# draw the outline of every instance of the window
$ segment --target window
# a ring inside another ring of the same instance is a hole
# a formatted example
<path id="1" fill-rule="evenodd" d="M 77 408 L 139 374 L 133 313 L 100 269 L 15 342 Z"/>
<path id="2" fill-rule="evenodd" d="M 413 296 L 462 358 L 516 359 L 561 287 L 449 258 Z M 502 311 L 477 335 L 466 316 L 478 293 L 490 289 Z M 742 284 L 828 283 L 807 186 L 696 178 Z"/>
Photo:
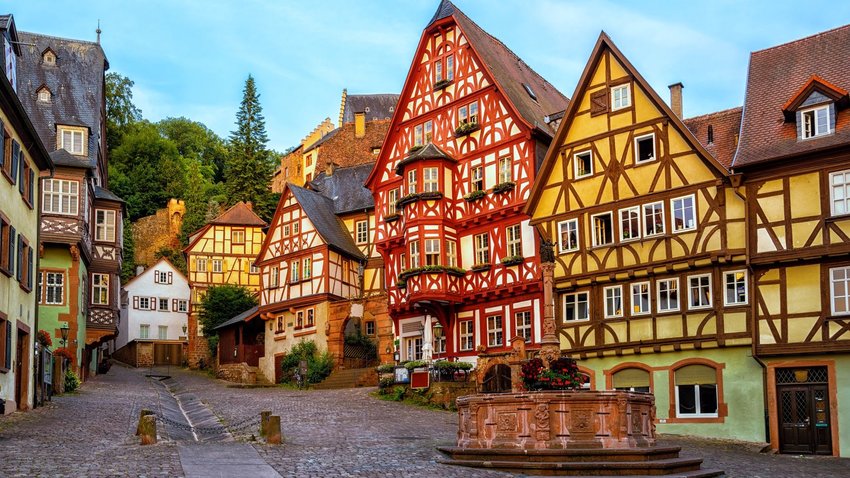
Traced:
<path id="1" fill-rule="evenodd" d="M 626 368 L 613 374 L 612 379 L 612 385 L 615 390 L 650 393 L 650 385 L 650 376 L 648 371 L 636 368 Z"/>
<path id="2" fill-rule="evenodd" d="M 116 211 L 112 210 L 96 210 L 95 213 L 96 218 L 95 231 L 95 241 L 115 242 L 116 222 Z"/>
<path id="3" fill-rule="evenodd" d="M 830 109 L 829 104 L 800 112 L 800 116 L 802 121 L 801 133 L 802 139 L 807 139 L 828 134 L 830 133 Z"/>
<path id="4" fill-rule="evenodd" d="M 521 230 L 521 225 L 514 225 L 506 228 L 507 242 L 507 257 L 522 257 Z"/>
<path id="5" fill-rule="evenodd" d="M 46 103 L 51 101 L 51 93 L 49 89 L 45 87 L 38 90 L 37 95 L 37 101 Z"/>
<path id="6" fill-rule="evenodd" d="M 49 305 L 60 305 L 64 303 L 64 273 L 60 272 L 43 272 L 44 279 L 43 284 L 44 292 L 42 293 L 43 303 Z"/>
<path id="7" fill-rule="evenodd" d="M 589 176 L 593 174 L 593 163 L 591 150 L 574 154 L 574 173 L 575 179 L 580 179 Z"/>
<path id="8" fill-rule="evenodd" d="M 593 244 L 595 247 L 607 245 L 613 243 L 613 228 L 612 213 L 609 212 L 591 216 L 591 222 L 593 226 Z"/>
<path id="9" fill-rule="evenodd" d="M 845 315 L 850 314 L 850 267 L 830 268 L 830 279 L 831 311 L 833 315 Z"/>
<path id="10" fill-rule="evenodd" d="M 17 276 L 16 276 L 20 286 L 28 292 L 32 290 L 33 280 L 33 250 L 30 246 L 26 238 L 22 235 L 18 233 L 17 240 Z"/>
<path id="11" fill-rule="evenodd" d="M 233 229 L 231 235 L 231 240 L 233 244 L 244 244 L 245 242 L 245 231 L 240 229 Z"/>
<path id="12" fill-rule="evenodd" d="M 197 258 L 196 261 L 196 271 L 199 272 L 207 272 L 207 258 Z"/>
<path id="13" fill-rule="evenodd" d="M 407 174 L 408 180 L 408 194 L 415 194 L 417 191 L 417 170 L 408 171 L 408 176 Z"/>
<path id="14" fill-rule="evenodd" d="M 177 312 L 183 313 L 187 313 L 188 311 L 188 300 L 183 299 L 179 299 L 177 302 Z"/>
<path id="15" fill-rule="evenodd" d="M 409 248 L 410 258 L 410 267 L 414 269 L 420 267 L 420 255 L 419 242 L 415 240 L 410 242 Z"/>
<path id="16" fill-rule="evenodd" d="M 168 298 L 159 298 L 158 301 L 158 306 L 159 304 L 158 310 L 166 312 L 169 311 L 169 303 Z"/>
<path id="17" fill-rule="evenodd" d="M 474 346 L 474 322 L 471 320 L 468 320 L 459 322 L 460 328 L 460 351 L 469 351 L 473 350 Z"/>
<path id="18" fill-rule="evenodd" d="M 414 128 L 414 144 L 415 146 L 419 146 L 423 145 L 423 126 L 421 123 L 420 125 L 416 125 Z"/>
<path id="19" fill-rule="evenodd" d="M 59 128 L 60 148 L 65 150 L 74 155 L 84 155 L 85 153 L 84 145 L 85 139 L 85 133 L 82 129 L 76 130 L 60 127 Z"/>
<path id="20" fill-rule="evenodd" d="M 706 365 L 689 365 L 675 370 L 676 416 L 689 418 L 712 417 L 717 417 L 718 408 L 717 379 L 716 369 Z"/>
<path id="21" fill-rule="evenodd" d="M 589 318 L 589 294 L 586 292 L 564 294 L 564 321 L 567 322 L 571 321 L 588 320 Z"/>
<path id="22" fill-rule="evenodd" d="M 398 270 L 402 271 L 406 270 L 407 266 L 406 265 L 406 255 L 402 252 L 399 256 L 399 261 L 400 269 Z"/>
<path id="23" fill-rule="evenodd" d="M 440 255 L 440 239 L 425 239 L 425 264 L 428 266 L 439 265 L 441 264 Z"/>
<path id="24" fill-rule="evenodd" d="M 417 337 L 404 338 L 405 344 L 406 356 L 406 360 L 422 360 L 422 346 L 423 340 L 421 336 Z"/>
<path id="25" fill-rule="evenodd" d="M 366 335 L 372 336 L 375 335 L 375 321 L 366 321 L 365 324 L 365 329 Z"/>
<path id="26" fill-rule="evenodd" d="M 396 216 L 397 212 L 396 204 L 398 200 L 398 189 L 392 189 L 388 191 L 388 198 L 386 212 L 386 216 Z"/>
<path id="27" fill-rule="evenodd" d="M 453 55 L 447 55 L 446 58 L 445 79 L 449 80 L 453 80 L 454 76 L 454 60 Z M 392 107 L 390 107 L 390 111 L 392 111 Z"/>
<path id="28" fill-rule="evenodd" d="M 446 248 L 447 266 L 452 267 L 457 267 L 457 257 L 456 242 L 453 240 L 447 240 L 445 244 Z"/>
<path id="29" fill-rule="evenodd" d="M 434 83 L 437 83 L 443 80 L 443 69 L 442 58 L 434 63 Z"/>
<path id="30" fill-rule="evenodd" d="M 473 124 L 478 123 L 478 102 L 476 101 L 458 108 L 458 126 L 463 125 L 469 123 Z"/>
<path id="31" fill-rule="evenodd" d="M 79 187 L 79 183 L 75 181 L 56 179 L 44 179 L 42 183 L 43 191 L 43 213 L 70 215 L 78 215 Z"/>
<path id="32" fill-rule="evenodd" d="M 151 306 L 150 297 L 137 297 L 137 301 L 138 305 L 136 308 L 142 310 L 150 310 Z"/>
<path id="33" fill-rule="evenodd" d="M 107 274 L 94 273 L 92 276 L 92 296 L 91 300 L 94 305 L 109 305 L 109 275 Z"/>
<path id="34" fill-rule="evenodd" d="M 635 283 L 631 285 L 632 295 L 632 315 L 641 315 L 651 313 L 650 285 L 649 282 L 641 282 L 639 283 Z"/>
<path id="35" fill-rule="evenodd" d="M 279 286 L 279 282 L 280 274 L 279 266 L 273 266 L 270 268 L 269 281 L 269 285 L 271 288 L 275 288 Z"/>
<path id="36" fill-rule="evenodd" d="M 502 316 L 487 316 L 488 340 L 488 346 L 493 347 L 504 346 L 503 333 L 503 323 Z"/>
<path id="37" fill-rule="evenodd" d="M 433 137 L 433 120 L 429 120 L 424 123 L 424 141 L 425 143 L 429 143 L 432 141 Z"/>
<path id="38" fill-rule="evenodd" d="M 656 159 L 655 146 L 655 137 L 654 133 L 640 136 L 635 138 L 635 163 L 639 164 L 652 161 Z"/>
<path id="39" fill-rule="evenodd" d="M 55 65 L 56 61 L 56 57 L 55 55 L 52 51 L 48 50 L 43 53 L 43 63 L 46 65 Z"/>
<path id="40" fill-rule="evenodd" d="M 312 277 L 312 258 L 308 257 L 303 259 L 302 264 L 302 275 L 304 279 L 308 279 Z"/>
<path id="41" fill-rule="evenodd" d="M 512 157 L 504 157 L 499 160 L 499 182 L 504 183 L 513 182 L 512 167 Z"/>
<path id="42" fill-rule="evenodd" d="M 747 281 L 746 271 L 742 270 L 724 272 L 724 278 L 725 292 L 724 296 L 725 300 L 725 306 L 747 304 L 748 300 Z"/>
<path id="43" fill-rule="evenodd" d="M 709 307 L 712 305 L 711 294 L 711 279 L 710 275 L 706 274 L 704 275 L 692 276 L 688 277 L 689 285 L 689 308 L 692 309 Z"/>
<path id="44" fill-rule="evenodd" d="M 148 339 L 149 337 L 150 329 L 150 325 L 148 324 L 141 324 L 140 327 L 139 334 L 139 338 L 142 339 Z"/>
<path id="45" fill-rule="evenodd" d="M 850 169 L 829 174 L 830 182 L 831 204 L 831 214 L 834 216 L 842 215 L 850 213 Z"/>
<path id="46" fill-rule="evenodd" d="M 695 198 L 694 195 L 671 199 L 671 205 L 673 217 L 673 232 L 679 232 L 692 230 L 696 229 L 696 221 Z"/>
<path id="47" fill-rule="evenodd" d="M 168 326 L 166 325 L 162 325 L 158 326 L 158 339 L 161 340 L 167 340 L 168 336 Z"/>
<path id="48" fill-rule="evenodd" d="M 304 311 L 298 311 L 296 314 L 296 318 L 295 329 L 299 329 L 303 328 L 304 318 Z"/>
<path id="49" fill-rule="evenodd" d="M 623 317 L 622 298 L 622 286 L 612 286 L 604 288 L 605 306 L 605 317 L 610 318 Z"/>
<path id="50" fill-rule="evenodd" d="M 356 242 L 358 245 L 363 244 L 367 244 L 369 240 L 368 222 L 364 220 L 362 221 L 356 221 Z"/>
<path id="51" fill-rule="evenodd" d="M 644 223 L 644 235 L 647 237 L 663 234 L 664 232 L 664 216 L 663 201 L 650 204 L 643 205 Z"/>
<path id="52" fill-rule="evenodd" d="M 439 192 L 439 181 L 438 174 L 439 168 L 435 167 L 429 167 L 423 169 L 423 192 Z"/>
<path id="53" fill-rule="evenodd" d="M 256 274 L 260 272 L 260 270 L 258 266 L 254 263 L 251 263 L 249 267 L 249 273 L 252 274 Z"/>
<path id="54" fill-rule="evenodd" d="M 524 338 L 527 343 L 532 342 L 532 316 L 531 311 L 523 311 L 515 313 L 516 335 Z"/>
<path id="55" fill-rule="evenodd" d="M 9 221 L 4 217 L 0 216 L 0 224 L 2 224 L 2 230 L 0 230 L 0 268 L 10 276 L 14 274 L 15 268 L 15 255 L 14 248 L 16 241 L 17 235 L 14 227 L 10 225 Z"/>
<path id="56" fill-rule="evenodd" d="M 678 294 L 679 278 L 673 278 L 671 279 L 662 279 L 657 281 L 656 283 L 658 298 L 658 313 L 664 312 L 679 311 L 679 299 Z"/>
<path id="57" fill-rule="evenodd" d="M 297 219 L 292 222 L 292 234 L 296 235 L 300 233 L 300 221 Z"/>
<path id="58" fill-rule="evenodd" d="M 624 208 L 619 211 L 620 219 L 620 235 L 621 241 L 627 241 L 641 238 L 640 237 L 640 206 L 633 206 L 635 207 Z"/>
<path id="59" fill-rule="evenodd" d="M 622 85 L 616 86 L 611 88 L 612 106 L 612 110 L 616 110 L 624 108 L 631 106 L 629 84 L 627 83 Z"/>
<path id="60" fill-rule="evenodd" d="M 284 316 L 280 315 L 279 314 L 276 318 L 276 325 L 275 332 L 279 334 L 284 332 Z"/>
<path id="61" fill-rule="evenodd" d="M 311 327 L 315 325 L 314 318 L 314 309 L 308 309 L 307 312 L 307 322 L 306 327 Z"/>
<path id="62" fill-rule="evenodd" d="M 558 223 L 559 247 L 560 252 L 568 252 L 578 250 L 578 219 L 571 219 Z"/>
<path id="63" fill-rule="evenodd" d="M 290 224 L 285 224 L 283 227 L 283 236 L 285 237 L 289 237 L 291 234 L 291 228 Z"/>
<path id="64" fill-rule="evenodd" d="M 212 269 L 214 273 L 221 273 L 223 270 L 223 264 L 221 259 L 213 259 L 212 262 Z"/>
<path id="65" fill-rule="evenodd" d="M 299 269 L 300 267 L 300 263 L 299 259 L 294 261 L 290 262 L 290 282 L 298 282 L 300 279 Z"/>
<path id="66" fill-rule="evenodd" d="M 484 191 L 484 167 L 479 165 L 471 168 L 470 176 L 471 180 L 471 191 Z"/>
<path id="67" fill-rule="evenodd" d="M 486 264 L 490 264 L 489 243 L 489 237 L 487 233 L 483 233 L 474 236 L 475 242 L 475 253 L 476 263 L 481 265 Z"/>
<path id="68" fill-rule="evenodd" d="M 173 273 L 169 271 L 163 271 L 155 270 L 154 273 L 155 283 L 166 284 L 171 284 L 173 281 Z"/>

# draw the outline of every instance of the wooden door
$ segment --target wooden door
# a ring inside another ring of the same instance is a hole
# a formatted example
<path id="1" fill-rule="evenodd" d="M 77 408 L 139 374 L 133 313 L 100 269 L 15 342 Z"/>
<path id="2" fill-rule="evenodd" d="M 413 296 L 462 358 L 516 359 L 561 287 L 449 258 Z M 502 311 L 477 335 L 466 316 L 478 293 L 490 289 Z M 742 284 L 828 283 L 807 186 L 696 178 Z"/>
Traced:
<path id="1" fill-rule="evenodd" d="M 778 385 L 777 395 L 779 402 L 780 452 L 785 453 L 816 454 L 832 454 L 828 393 L 828 387 L 824 384 L 805 384 L 801 385 Z"/>
<path id="2" fill-rule="evenodd" d="M 482 382 L 482 393 L 494 393 L 511 392 L 511 370 L 509 366 L 502 364 L 496 364 L 488 369 Z"/>

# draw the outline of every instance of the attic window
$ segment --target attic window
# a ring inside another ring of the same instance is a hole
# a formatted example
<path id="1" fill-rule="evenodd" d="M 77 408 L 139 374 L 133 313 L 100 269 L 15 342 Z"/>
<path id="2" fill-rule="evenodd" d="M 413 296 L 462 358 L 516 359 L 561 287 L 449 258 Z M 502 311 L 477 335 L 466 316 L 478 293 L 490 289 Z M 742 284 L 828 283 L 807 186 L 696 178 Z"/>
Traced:
<path id="1" fill-rule="evenodd" d="M 394 110 L 394 107 L 390 106 L 388 111 L 391 112 L 395 111 Z"/>
<path id="2" fill-rule="evenodd" d="M 56 55 L 50 50 L 46 50 L 43 54 L 42 58 L 45 65 L 55 65 L 56 63 Z"/>
<path id="3" fill-rule="evenodd" d="M 808 139 L 828 134 L 831 132 L 830 123 L 830 105 L 824 105 L 818 107 L 806 110 L 800 111 L 800 115 L 798 119 L 801 123 L 800 129 L 801 139 Z"/>
<path id="4" fill-rule="evenodd" d="M 525 83 L 522 83 L 523 86 L 527 93 L 534 101 L 538 101 L 537 97 L 532 89 L 529 84 Z"/>
<path id="5" fill-rule="evenodd" d="M 51 101 L 51 97 L 52 97 L 50 90 L 46 87 L 39 89 L 37 92 L 37 100 L 40 102 L 44 102 L 46 103 Z"/>
<path id="6" fill-rule="evenodd" d="M 365 107 L 365 112 L 368 113 L 370 112 L 370 107 L 366 106 L 368 107 Z"/>
<path id="7" fill-rule="evenodd" d="M 653 133 L 635 138 L 635 148 L 636 154 L 635 163 L 638 164 L 655 160 L 655 136 Z"/>
<path id="8" fill-rule="evenodd" d="M 714 136 L 713 129 L 712 125 L 708 125 L 707 134 L 707 143 L 710 144 L 714 143 Z"/>

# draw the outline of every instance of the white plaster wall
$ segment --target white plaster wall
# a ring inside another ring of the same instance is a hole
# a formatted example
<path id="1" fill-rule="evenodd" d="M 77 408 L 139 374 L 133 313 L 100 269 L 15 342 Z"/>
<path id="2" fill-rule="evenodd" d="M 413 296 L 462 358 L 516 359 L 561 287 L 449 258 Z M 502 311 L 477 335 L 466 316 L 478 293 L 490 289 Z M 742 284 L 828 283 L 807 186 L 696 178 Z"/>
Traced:
<path id="1" fill-rule="evenodd" d="M 163 325 L 168 326 L 167 340 L 179 340 L 184 334 L 182 329 L 183 325 L 187 325 L 188 314 L 172 311 L 172 299 L 184 300 L 188 301 L 190 297 L 190 290 L 187 279 L 169 263 L 164 261 L 160 261 L 129 282 L 124 288 L 127 293 L 127 306 L 121 310 L 122 336 L 115 347 L 120 347 L 131 341 L 139 338 L 140 324 L 150 324 L 149 339 L 158 340 L 159 336 L 158 326 Z M 168 299 L 168 311 L 133 309 L 134 297 L 152 297 Z M 164 272 L 172 272 L 172 284 L 155 283 L 155 269 Z"/>

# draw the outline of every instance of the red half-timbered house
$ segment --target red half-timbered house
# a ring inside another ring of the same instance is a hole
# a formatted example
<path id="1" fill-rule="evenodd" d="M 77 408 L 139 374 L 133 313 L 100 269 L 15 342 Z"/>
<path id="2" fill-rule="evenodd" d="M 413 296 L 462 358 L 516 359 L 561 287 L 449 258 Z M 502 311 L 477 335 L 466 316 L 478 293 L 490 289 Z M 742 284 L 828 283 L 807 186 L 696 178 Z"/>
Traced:
<path id="1" fill-rule="evenodd" d="M 484 31 L 449 1 L 443 1 L 423 32 L 376 166 L 366 182 L 375 197 L 376 244 L 384 260 L 390 311 L 403 360 L 426 358 L 475 357 L 479 352 L 505 350 L 514 336 L 524 336 L 532 349 L 541 338 L 542 304 L 537 238 L 523 211 L 536 171 L 554 132 L 548 117 L 565 109 L 568 99 L 536 73 L 501 42 Z"/>

